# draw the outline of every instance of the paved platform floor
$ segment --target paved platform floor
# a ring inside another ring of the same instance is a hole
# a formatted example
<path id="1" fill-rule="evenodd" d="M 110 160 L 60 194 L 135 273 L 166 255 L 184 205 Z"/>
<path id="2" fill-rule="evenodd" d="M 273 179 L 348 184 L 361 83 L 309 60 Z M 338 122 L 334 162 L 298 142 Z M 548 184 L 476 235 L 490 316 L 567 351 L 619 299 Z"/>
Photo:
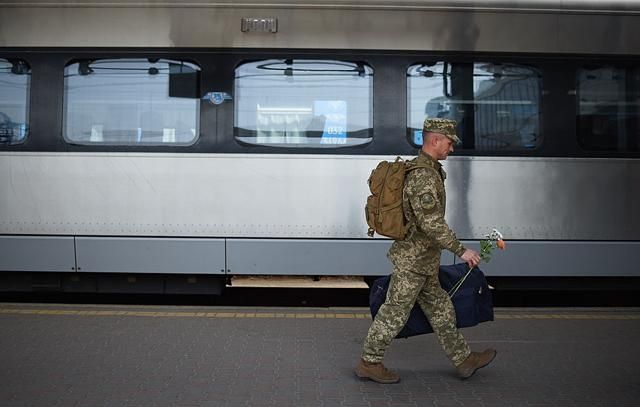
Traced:
<path id="1" fill-rule="evenodd" d="M 496 321 L 462 330 L 474 350 L 491 346 L 499 349 L 495 362 L 465 382 L 458 379 L 432 334 L 394 341 L 385 362 L 403 376 L 399 384 L 383 385 L 357 379 L 352 371 L 370 322 L 366 309 L 252 308 L 31 304 L 0 304 L 0 406 L 186 406 L 355 406 L 640 406 L 640 309 L 496 309 Z"/>

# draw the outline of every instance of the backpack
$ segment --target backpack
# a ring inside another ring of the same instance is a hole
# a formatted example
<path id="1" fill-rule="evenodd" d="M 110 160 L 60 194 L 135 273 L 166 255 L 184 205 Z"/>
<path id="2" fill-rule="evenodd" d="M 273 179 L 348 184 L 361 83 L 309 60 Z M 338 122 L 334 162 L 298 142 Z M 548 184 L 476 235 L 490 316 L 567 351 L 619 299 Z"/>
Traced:
<path id="1" fill-rule="evenodd" d="M 394 162 L 381 161 L 372 172 L 368 180 L 369 187 L 372 194 L 368 196 L 365 208 L 366 221 L 369 227 L 367 234 L 372 238 L 376 232 L 380 235 L 389 237 L 395 240 L 403 240 L 408 227 L 405 222 L 403 207 L 403 190 L 405 175 L 410 171 L 424 166 L 412 165 L 398 157 Z"/>

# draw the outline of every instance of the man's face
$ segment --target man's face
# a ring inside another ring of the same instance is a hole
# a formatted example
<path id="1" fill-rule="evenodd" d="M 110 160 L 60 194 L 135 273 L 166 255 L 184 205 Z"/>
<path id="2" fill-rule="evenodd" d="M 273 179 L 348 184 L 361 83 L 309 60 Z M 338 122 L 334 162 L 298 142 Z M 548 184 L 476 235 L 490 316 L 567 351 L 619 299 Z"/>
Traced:
<path id="1" fill-rule="evenodd" d="M 449 153 L 454 152 L 453 141 L 447 137 L 439 133 L 436 138 L 436 142 L 435 151 L 437 155 L 437 160 L 444 160 L 448 157 Z"/>

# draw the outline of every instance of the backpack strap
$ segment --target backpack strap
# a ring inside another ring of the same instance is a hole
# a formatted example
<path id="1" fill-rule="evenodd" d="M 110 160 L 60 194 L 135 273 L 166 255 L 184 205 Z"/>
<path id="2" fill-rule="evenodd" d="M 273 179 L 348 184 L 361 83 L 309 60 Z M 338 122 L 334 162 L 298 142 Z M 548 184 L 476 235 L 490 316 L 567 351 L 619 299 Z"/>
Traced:
<path id="1" fill-rule="evenodd" d="M 424 164 L 417 164 L 411 163 L 410 165 L 407 161 L 406 170 L 406 172 L 409 172 L 419 168 L 433 168 L 432 166 Z"/>
<path id="2" fill-rule="evenodd" d="M 405 169 L 405 173 L 407 174 L 412 171 L 421 168 L 429 169 L 427 168 L 434 168 L 430 165 L 426 164 L 419 164 L 407 161 L 406 164 Z M 405 228 L 404 233 L 405 237 L 406 236 L 410 228 L 414 223 L 413 221 L 410 221 L 408 219 L 404 227 Z"/>

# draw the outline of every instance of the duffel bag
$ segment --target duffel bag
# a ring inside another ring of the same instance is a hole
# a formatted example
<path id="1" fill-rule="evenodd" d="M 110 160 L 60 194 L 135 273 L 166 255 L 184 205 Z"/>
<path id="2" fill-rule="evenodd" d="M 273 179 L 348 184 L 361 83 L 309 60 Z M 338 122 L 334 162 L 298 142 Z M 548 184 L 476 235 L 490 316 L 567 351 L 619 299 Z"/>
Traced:
<path id="1" fill-rule="evenodd" d="M 439 280 L 444 290 L 450 293 L 456 314 L 457 327 L 461 328 L 474 326 L 482 322 L 493 321 L 494 317 L 492 298 L 487 281 L 482 271 L 477 266 L 464 278 L 469 269 L 465 262 L 453 265 L 439 266 Z M 396 337 L 402 338 L 434 332 L 423 312 L 417 302 L 412 309 L 408 320 L 404 327 Z M 372 319 L 376 314 L 385 300 L 391 276 L 385 276 L 374 281 L 370 293 L 369 300 Z"/>

